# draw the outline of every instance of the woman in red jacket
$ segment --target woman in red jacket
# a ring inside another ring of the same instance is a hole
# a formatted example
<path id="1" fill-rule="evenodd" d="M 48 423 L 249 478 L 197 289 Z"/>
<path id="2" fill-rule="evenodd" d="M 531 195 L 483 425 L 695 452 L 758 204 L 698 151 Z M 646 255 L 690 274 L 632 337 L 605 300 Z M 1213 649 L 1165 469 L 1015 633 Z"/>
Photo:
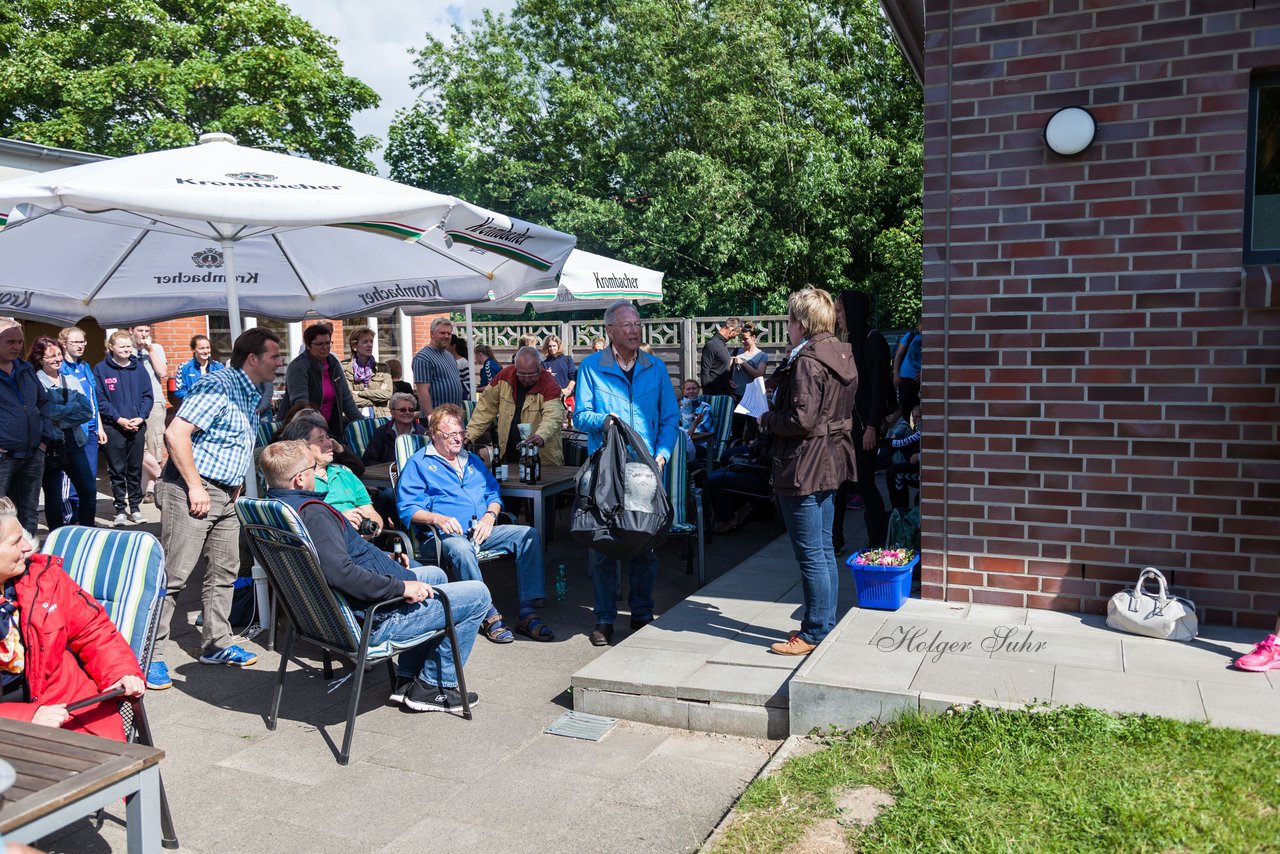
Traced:
<path id="1" fill-rule="evenodd" d="M 131 648 L 98 603 L 62 570 L 60 557 L 32 554 L 32 549 L 16 517 L 15 507 L 9 499 L 0 497 L 0 716 L 122 740 L 124 735 L 117 701 L 109 700 L 68 714 L 66 705 L 116 687 L 123 687 L 125 696 L 138 698 L 145 690 L 140 668 Z"/>

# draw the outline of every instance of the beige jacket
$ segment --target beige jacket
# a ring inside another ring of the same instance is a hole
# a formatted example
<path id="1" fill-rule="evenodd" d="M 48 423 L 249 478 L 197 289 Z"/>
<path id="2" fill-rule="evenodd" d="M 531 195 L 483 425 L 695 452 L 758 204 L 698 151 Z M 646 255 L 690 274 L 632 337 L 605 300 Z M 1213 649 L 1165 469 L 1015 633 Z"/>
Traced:
<path id="1" fill-rule="evenodd" d="M 354 379 L 354 359 L 349 357 L 341 362 L 342 368 L 353 398 L 357 406 L 361 408 L 368 406 L 374 407 L 376 417 L 385 417 L 389 415 L 389 402 L 393 392 L 392 378 L 385 363 L 375 361 L 372 376 L 367 387 L 362 383 L 357 383 Z"/>
<path id="2" fill-rule="evenodd" d="M 539 454 L 543 465 L 564 465 L 561 429 L 566 410 L 560 400 L 560 388 L 553 375 L 544 370 L 537 383 L 529 390 L 517 423 L 530 423 L 534 433 L 542 437 L 545 443 Z M 500 452 L 505 459 L 507 442 L 515 412 L 515 396 L 514 385 L 517 381 L 514 365 L 508 365 L 481 394 L 466 429 L 466 439 L 474 442 L 496 423 Z"/>

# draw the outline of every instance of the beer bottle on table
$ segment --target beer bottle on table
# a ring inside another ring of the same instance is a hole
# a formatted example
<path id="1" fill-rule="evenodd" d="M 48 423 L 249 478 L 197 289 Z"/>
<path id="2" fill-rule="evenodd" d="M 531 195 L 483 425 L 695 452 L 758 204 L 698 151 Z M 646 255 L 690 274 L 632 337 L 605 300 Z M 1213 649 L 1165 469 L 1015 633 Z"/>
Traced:
<path id="1" fill-rule="evenodd" d="M 531 450 L 532 460 L 531 482 L 535 484 L 541 482 L 541 465 L 539 448 L 535 446 Z"/>

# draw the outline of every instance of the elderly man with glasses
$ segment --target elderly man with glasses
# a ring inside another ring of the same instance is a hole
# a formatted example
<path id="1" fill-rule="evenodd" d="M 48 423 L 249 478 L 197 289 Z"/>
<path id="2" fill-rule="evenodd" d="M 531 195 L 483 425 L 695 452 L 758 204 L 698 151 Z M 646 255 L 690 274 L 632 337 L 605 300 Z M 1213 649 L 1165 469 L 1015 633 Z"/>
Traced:
<path id="1" fill-rule="evenodd" d="M 526 526 L 497 524 L 498 513 L 502 510 L 498 484 L 482 460 L 464 450 L 463 410 L 453 403 L 434 406 L 428 422 L 431 443 L 411 457 L 401 471 L 397 487 L 398 514 L 405 527 L 415 524 L 433 527 L 440 541 L 445 566 L 457 580 L 483 580 L 479 564 L 479 551 L 508 553 L 515 556 L 519 606 L 516 632 L 539 641 L 554 641 L 554 632 L 536 614 L 545 597 L 545 586 L 542 539 L 537 530 Z M 491 607 L 480 628 L 494 643 L 509 643 L 515 639 L 499 611 Z"/>
<path id="2" fill-rule="evenodd" d="M 603 444 L 603 429 L 608 418 L 615 417 L 631 426 L 646 443 L 661 468 L 671 458 L 675 442 L 679 440 L 679 411 L 671 379 L 662 360 L 642 351 L 642 324 L 637 310 L 624 299 L 610 306 L 603 317 L 610 345 L 586 358 L 578 367 L 574 424 L 588 435 L 588 453 L 593 453 Z M 592 645 L 605 646 L 612 642 L 616 608 L 615 602 L 616 582 L 613 558 L 597 552 L 592 572 L 595 596 L 596 624 L 591 634 Z M 657 555 L 650 549 L 630 561 L 630 628 L 639 629 L 654 619 L 653 589 L 658 569 Z"/>
<path id="3" fill-rule="evenodd" d="M 566 411 L 561 401 L 561 389 L 553 374 L 545 370 L 536 348 L 525 346 L 517 352 L 514 363 L 501 370 L 480 396 L 474 413 L 467 426 L 466 440 L 473 443 L 487 434 L 496 423 L 499 459 L 518 464 L 521 439 L 518 429 L 519 423 L 529 424 L 532 430 L 526 442 L 538 447 L 543 465 L 563 465 L 563 450 L 561 429 Z"/>

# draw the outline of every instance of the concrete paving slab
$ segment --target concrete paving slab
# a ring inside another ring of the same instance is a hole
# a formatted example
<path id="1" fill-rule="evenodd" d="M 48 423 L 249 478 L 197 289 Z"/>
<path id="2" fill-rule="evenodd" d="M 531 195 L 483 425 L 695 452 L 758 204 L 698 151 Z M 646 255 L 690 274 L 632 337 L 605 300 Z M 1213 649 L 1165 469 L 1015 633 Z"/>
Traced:
<path id="1" fill-rule="evenodd" d="M 337 764 L 336 753 L 329 744 L 341 745 L 344 727 L 340 724 L 323 728 L 328 737 L 328 742 L 317 728 L 300 725 L 282 725 L 268 738 L 255 742 L 244 749 L 229 755 L 216 763 L 218 767 L 249 773 L 279 781 L 310 785 L 317 779 L 329 774 Z M 352 747 L 352 758 L 367 756 L 400 740 L 381 733 L 362 731 L 357 728 Z"/>
<path id="2" fill-rule="evenodd" d="M 1054 684 L 1054 669 L 1052 665 L 997 659 L 984 659 L 958 656 L 943 658 L 935 662 L 931 657 L 926 657 L 910 686 L 915 692 L 941 694 L 983 700 L 989 699 L 1017 703 L 1048 702 L 1052 696 Z"/>
<path id="3" fill-rule="evenodd" d="M 935 600 L 926 600 L 915 598 L 909 598 L 897 611 L 880 611 L 887 616 L 896 616 L 904 618 L 947 619 L 963 619 L 971 606 L 967 603 L 944 602 Z"/>
<path id="4" fill-rule="evenodd" d="M 972 658 L 990 658 L 990 653 L 984 645 L 992 635 L 993 627 L 960 620 L 940 620 L 894 616 L 887 619 L 867 645 L 878 652 L 901 650 L 924 653 L 927 659 L 934 660 L 957 657 Z"/>
<path id="5" fill-rule="evenodd" d="M 870 652 L 865 644 L 836 642 L 812 667 L 803 671 L 802 680 L 831 686 L 858 687 L 905 691 L 911 686 L 925 658 L 925 653 L 899 649 L 880 652 L 872 647 Z"/>
<path id="6" fill-rule="evenodd" d="M 705 733 L 724 734 L 759 739 L 781 740 L 789 734 L 789 709 L 782 707 L 752 706 L 730 703 L 711 702 L 707 703 L 693 703 L 688 705 L 688 729 Z"/>
<path id="7" fill-rule="evenodd" d="M 1198 684 L 1205 711 L 1210 723 L 1215 725 L 1247 729 L 1273 734 L 1280 734 L 1280 692 L 1260 683 L 1225 684 L 1201 680 Z"/>
<path id="8" fill-rule="evenodd" d="M 963 619 L 1000 626 L 1027 625 L 1028 609 L 977 603 L 971 603 Z"/>
<path id="9" fill-rule="evenodd" d="M 721 763 L 748 770 L 753 774 L 768 760 L 773 751 L 774 745 L 752 739 L 737 738 L 728 736 L 705 737 L 677 732 L 668 735 L 649 756 L 654 757 L 671 757 L 696 761 Z"/>
<path id="10" fill-rule="evenodd" d="M 1079 704 L 1115 712 L 1147 713 L 1185 720 L 1206 720 L 1206 715 L 1198 685 L 1193 679 L 1175 679 L 1131 673 L 1116 673 L 1088 668 L 1080 668 L 1060 665 L 1055 668 L 1052 702 L 1056 705 Z"/>
<path id="11" fill-rule="evenodd" d="M 709 702 L 723 702 L 761 706 L 787 706 L 787 685 L 792 675 L 788 671 L 739 665 L 707 663 L 677 683 L 675 696 L 681 699 Z"/>
<path id="12" fill-rule="evenodd" d="M 1027 612 L 1027 625 L 1033 627 L 1041 627 L 1058 630 L 1069 630 L 1102 629 L 1108 631 L 1112 631 L 1107 627 L 1104 615 L 1087 614 L 1031 609 Z"/>
<path id="13" fill-rule="evenodd" d="M 1119 672 L 1125 670 L 1125 661 L 1122 649 L 1122 640 L 1109 634 L 1053 631 L 1042 628 L 1006 625 L 994 628 L 988 645 L 992 658 L 1032 662 L 1049 665 L 1063 664 Z"/>
<path id="14" fill-rule="evenodd" d="M 918 692 L 911 690 L 898 691 L 867 688 L 850 688 L 796 680 L 791 687 L 790 734 L 803 735 L 815 729 L 824 729 L 831 726 L 854 727 L 872 720 L 888 720 L 904 712 L 918 710 Z"/>
<path id="15" fill-rule="evenodd" d="M 777 642 L 774 632 L 761 633 L 752 628 L 730 640 L 708 656 L 707 663 L 756 667 L 793 672 L 800 663 L 793 657 L 777 655 L 769 651 L 771 644 Z"/>
<path id="16" fill-rule="evenodd" d="M 353 845 L 352 839 L 333 832 L 341 823 L 331 818 L 319 826 L 303 828 L 272 816 L 265 816 L 254 820 L 241 822 L 226 828 L 224 838 L 207 851 L 219 854 L 244 854 L 255 851 L 269 851 L 275 854 L 349 854 Z"/>
<path id="17" fill-rule="evenodd" d="M 1122 640 L 1126 672 L 1180 679 L 1191 679 L 1241 685 L 1256 684 L 1253 674 L 1233 668 L 1234 659 L 1252 648 L 1242 644 L 1198 639 L 1187 643 L 1168 641 L 1151 641 L 1140 638 Z"/>
<path id="18" fill-rule="evenodd" d="M 594 742 L 543 733 L 529 740 L 502 764 L 514 772 L 521 768 L 520 775 L 545 775 L 548 770 L 556 773 L 566 770 L 607 780 L 615 780 L 628 775 L 666 740 L 671 737 L 671 730 L 639 724 L 629 721 L 619 721 L 603 740 Z"/>
<path id="19" fill-rule="evenodd" d="M 645 646 L 629 642 L 613 649 L 573 675 L 571 683 L 575 690 L 586 689 L 664 697 L 676 697 L 676 687 L 706 663 L 706 654 L 677 648 Z"/>
<path id="20" fill-rule="evenodd" d="M 486 702 L 482 696 L 470 722 L 456 715 L 435 713 L 416 714 L 404 712 L 399 738 L 385 744 L 363 742 L 364 730 L 358 726 L 352 760 L 418 773 L 427 773 L 464 781 L 473 779 L 476 768 L 497 767 L 514 755 L 527 743 L 540 735 L 559 713 L 531 714 L 525 710 Z M 448 761 L 449 756 L 466 756 L 466 762 Z"/>
<path id="21" fill-rule="evenodd" d="M 689 729 L 690 707 L 698 704 L 666 697 L 655 697 L 588 689 L 574 689 L 574 710 L 678 729 Z"/>

